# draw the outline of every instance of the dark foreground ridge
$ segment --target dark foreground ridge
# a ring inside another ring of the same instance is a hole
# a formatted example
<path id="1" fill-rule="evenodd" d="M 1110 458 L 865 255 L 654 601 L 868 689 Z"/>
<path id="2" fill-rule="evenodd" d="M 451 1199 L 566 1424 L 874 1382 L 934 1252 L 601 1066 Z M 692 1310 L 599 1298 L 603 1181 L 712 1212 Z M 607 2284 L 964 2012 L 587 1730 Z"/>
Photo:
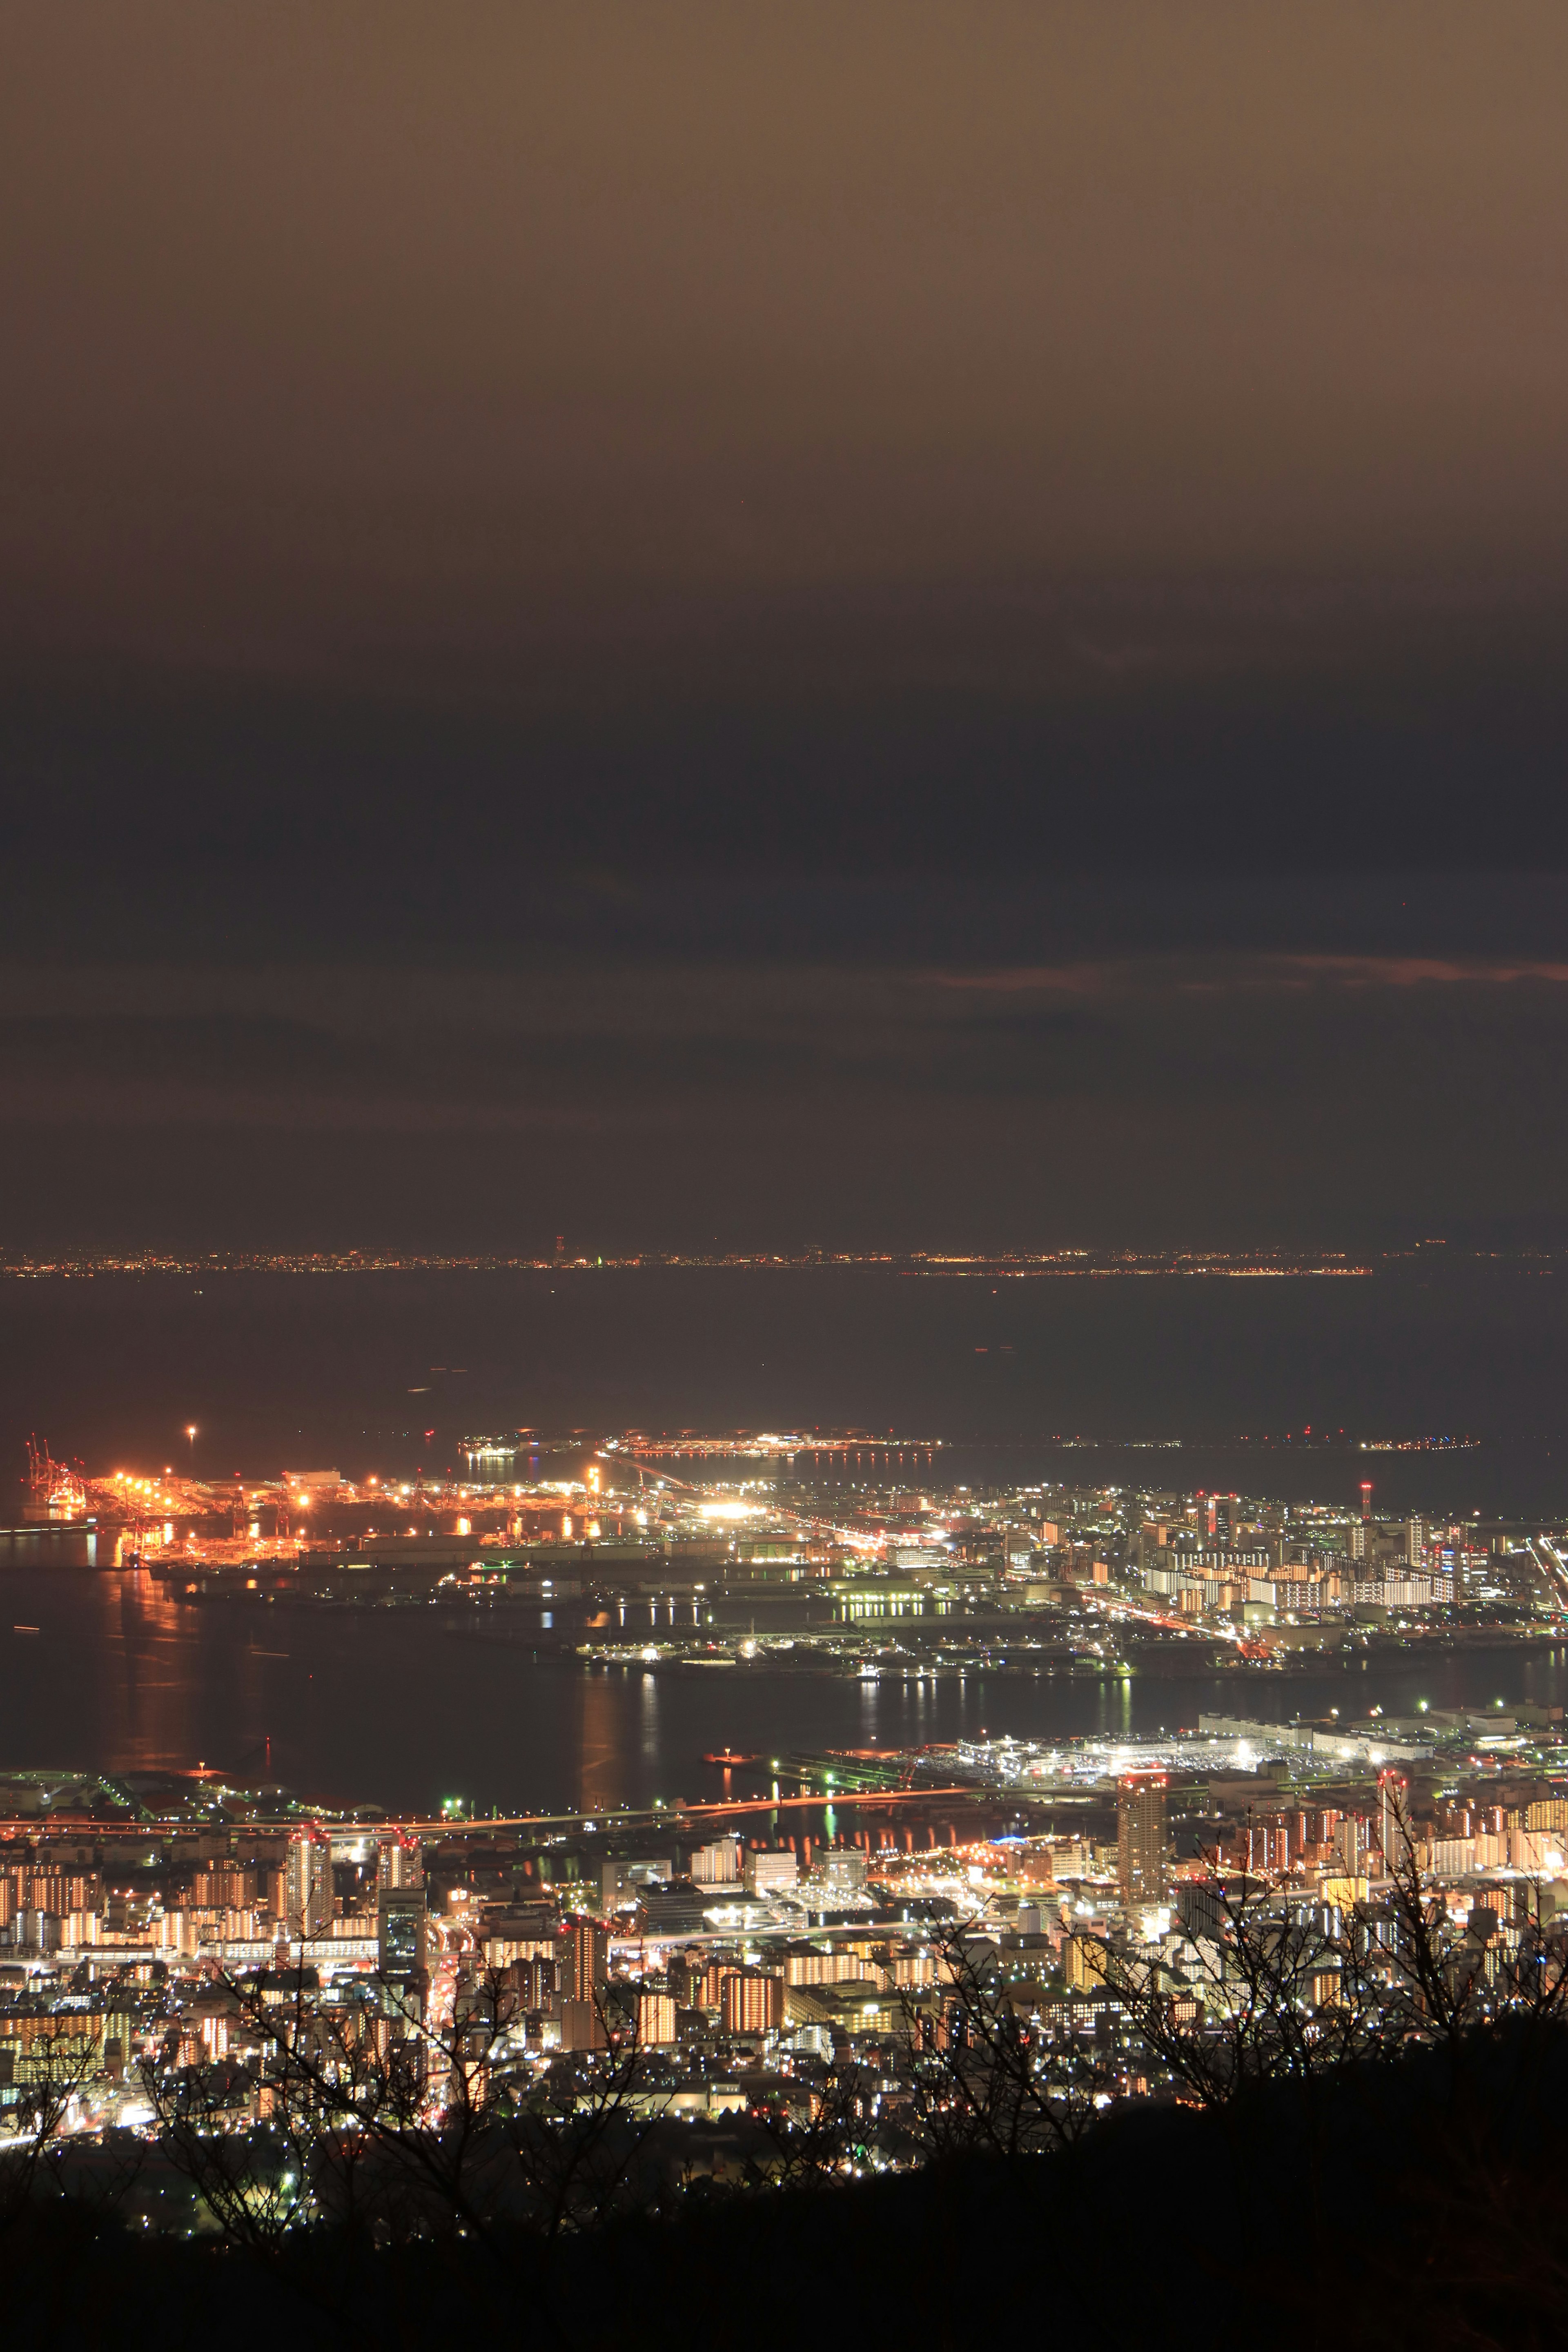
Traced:
<path id="1" fill-rule="evenodd" d="M 216 2234 L 185 2239 L 146 2230 L 133 2208 L 66 2177 L 11 2200 L 0 2244 L 12 2340 L 57 2347 L 258 2347 L 479 2341 L 584 2347 L 702 2346 L 767 2352 L 809 2341 L 971 2344 L 1025 2325 L 1105 2347 L 1210 2352 L 1220 2343 L 1502 2348 L 1521 2352 L 1568 2343 L 1568 2029 L 1528 2040 L 1508 2028 L 1472 2035 L 1464 2048 L 1299 2084 L 1263 2084 L 1215 2109 L 1157 2104 L 1112 2111 L 1067 2150 L 1012 2158 L 952 2154 L 916 2170 L 778 2189 L 689 2182 L 610 2222 L 555 2239 L 452 2221 L 378 2250 L 353 2226 L 318 2226 L 248 2250 Z M 142 2206 L 178 2189 L 153 2168 L 137 2191 Z"/>

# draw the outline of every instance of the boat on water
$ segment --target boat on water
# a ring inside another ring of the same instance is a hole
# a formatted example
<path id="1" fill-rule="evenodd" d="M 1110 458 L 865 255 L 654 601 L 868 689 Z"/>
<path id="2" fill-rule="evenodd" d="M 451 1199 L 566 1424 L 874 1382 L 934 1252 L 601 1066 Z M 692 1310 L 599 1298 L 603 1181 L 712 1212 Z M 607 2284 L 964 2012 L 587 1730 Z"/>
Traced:
<path id="1" fill-rule="evenodd" d="M 727 1748 L 722 1750 L 705 1754 L 701 1760 L 706 1764 L 722 1767 L 756 1765 L 763 1760 L 759 1756 L 732 1750 Z"/>

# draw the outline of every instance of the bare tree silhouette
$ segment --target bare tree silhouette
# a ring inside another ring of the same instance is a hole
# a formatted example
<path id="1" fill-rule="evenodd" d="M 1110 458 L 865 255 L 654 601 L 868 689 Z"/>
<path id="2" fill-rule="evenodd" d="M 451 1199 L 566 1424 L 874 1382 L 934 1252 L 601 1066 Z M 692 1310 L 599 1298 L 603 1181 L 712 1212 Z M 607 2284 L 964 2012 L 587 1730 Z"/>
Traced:
<path id="1" fill-rule="evenodd" d="M 942 2157 L 975 2153 L 1010 2158 L 1070 2146 L 1081 2137 L 1108 2092 L 1113 2071 L 1099 2049 L 1087 2049 L 1070 2030 L 1045 2023 L 1006 1977 L 994 1946 L 979 1935 L 973 1921 L 950 1930 L 938 1955 L 939 1981 L 945 1996 L 936 2011 L 902 1995 L 918 2141 L 928 2154 Z"/>
<path id="2" fill-rule="evenodd" d="M 341 2318 L 364 2253 L 406 2247 L 481 2255 L 488 2295 L 548 2287 L 548 2252 L 559 2239 L 649 2200 L 637 2162 L 650 2120 L 633 2102 L 645 2068 L 635 2025 L 595 1991 L 596 2051 L 561 2056 L 542 2085 L 519 2056 L 520 1996 L 503 1969 L 469 1977 L 450 2018 L 431 2018 L 422 1993 L 375 1977 L 349 2002 L 325 2000 L 305 1965 L 246 1979 L 222 1974 L 237 2039 L 256 2053 L 244 2105 L 236 2105 L 234 2067 L 175 2070 L 154 2060 L 142 2072 L 168 2155 L 195 2188 L 224 2234 Z M 476 2276 L 466 2258 L 452 2266 L 458 2284 Z M 535 2309 L 549 2321 L 548 2294 Z"/>

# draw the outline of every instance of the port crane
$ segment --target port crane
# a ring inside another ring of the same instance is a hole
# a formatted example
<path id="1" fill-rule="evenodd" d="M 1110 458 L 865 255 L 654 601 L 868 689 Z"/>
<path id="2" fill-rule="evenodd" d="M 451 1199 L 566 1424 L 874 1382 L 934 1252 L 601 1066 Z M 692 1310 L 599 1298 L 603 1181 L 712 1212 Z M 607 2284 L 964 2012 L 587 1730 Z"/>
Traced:
<path id="1" fill-rule="evenodd" d="M 39 1518 L 69 1519 L 84 1517 L 87 1508 L 86 1485 L 79 1465 L 72 1466 L 54 1461 L 47 1443 L 31 1434 L 27 1440 L 29 1516 Z"/>

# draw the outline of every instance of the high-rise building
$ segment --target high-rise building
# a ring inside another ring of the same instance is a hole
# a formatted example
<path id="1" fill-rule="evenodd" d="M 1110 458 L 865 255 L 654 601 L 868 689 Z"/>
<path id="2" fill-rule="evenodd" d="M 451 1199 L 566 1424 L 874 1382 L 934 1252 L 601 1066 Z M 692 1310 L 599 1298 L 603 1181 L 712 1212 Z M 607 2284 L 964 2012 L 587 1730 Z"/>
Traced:
<path id="1" fill-rule="evenodd" d="M 731 1837 L 724 1837 L 697 1849 L 691 1856 L 689 1875 L 696 1885 L 732 1885 L 739 1881 L 741 1874 L 739 1842 Z"/>
<path id="2" fill-rule="evenodd" d="M 195 1873 L 191 1903 L 198 1909 L 215 1908 L 220 1909 L 247 1907 L 255 1900 L 254 1873 L 237 1864 L 216 1864 Z"/>
<path id="3" fill-rule="evenodd" d="M 1229 1916 L 1224 1888 L 1217 1881 L 1185 1881 L 1180 1885 L 1177 1901 L 1178 1914 L 1184 1932 L 1195 1941 L 1203 1937 L 1215 1943 L 1222 1941 Z"/>
<path id="4" fill-rule="evenodd" d="M 723 1987 L 729 1977 L 742 1973 L 742 1964 L 733 1958 L 710 1959 L 700 1978 L 693 1978 L 691 1989 L 692 2004 L 709 2011 L 721 2011 L 722 2007 Z"/>
<path id="5" fill-rule="evenodd" d="M 517 1958 L 505 1966 L 505 1979 L 512 1998 L 512 2008 L 524 2013 L 544 2011 L 557 2000 L 559 1993 L 558 1966 L 555 1958 L 530 1955 Z"/>
<path id="6" fill-rule="evenodd" d="M 1413 1516 L 1404 1523 L 1404 1555 L 1407 1566 L 1417 1569 L 1422 1567 L 1424 1560 L 1424 1526 L 1419 1517 Z"/>
<path id="7" fill-rule="evenodd" d="M 581 1918 L 574 1920 L 563 1943 L 561 1975 L 563 1993 L 567 2000 L 591 2003 L 601 1994 L 609 1974 L 610 1929 L 601 1922 Z"/>
<path id="8" fill-rule="evenodd" d="M 1120 1783 L 1118 1811 L 1118 1849 L 1121 1899 L 1124 1905 L 1158 1904 L 1165 1899 L 1167 1889 L 1166 1781 L 1163 1775 L 1151 1773 L 1127 1777 Z"/>
<path id="9" fill-rule="evenodd" d="M 1379 1843 L 1385 1867 L 1391 1871 L 1407 1861 L 1410 1840 L 1407 1823 L 1407 1782 L 1397 1774 L 1386 1770 L 1379 1774 Z"/>
<path id="10" fill-rule="evenodd" d="M 1067 1934 L 1062 1940 L 1061 1961 L 1064 1980 L 1069 1990 L 1087 1990 L 1105 1982 L 1104 1946 L 1097 1937 L 1079 1931 Z"/>
<path id="11" fill-rule="evenodd" d="M 100 1899 L 100 1874 L 65 1871 L 35 1867 L 30 1874 L 30 1906 L 37 1910 L 62 1916 L 73 1909 L 98 1908 Z"/>
<path id="12" fill-rule="evenodd" d="M 395 1888 L 416 1887 L 423 1885 L 423 1848 L 418 1841 L 401 1832 L 392 1832 L 377 1839 L 377 1885 Z"/>
<path id="13" fill-rule="evenodd" d="M 639 2047 L 672 2044 L 677 2040 L 676 2002 L 671 1993 L 656 1991 L 639 1993 L 637 2007 L 637 2032 Z"/>
<path id="14" fill-rule="evenodd" d="M 560 2046 L 563 2050 L 575 2052 L 601 2051 L 608 2047 L 608 2035 L 600 2006 L 594 2001 L 567 1999 L 561 2003 Z"/>
<path id="15" fill-rule="evenodd" d="M 700 1957 L 690 1953 L 678 1952 L 670 1959 L 667 1973 L 671 1994 L 678 2007 L 682 2009 L 701 2005 L 705 1964 Z"/>
<path id="16" fill-rule="evenodd" d="M 382 1977 L 400 1984 L 427 1972 L 427 1943 L 428 1930 L 426 1899 L 423 1887 L 400 1887 L 384 1885 L 377 1889 L 378 1965 Z"/>
<path id="17" fill-rule="evenodd" d="M 745 1890 L 750 1896 L 764 1898 L 775 1893 L 793 1890 L 797 1884 L 798 1869 L 796 1855 L 787 1849 L 780 1852 L 760 1852 L 749 1853 L 746 1858 L 744 1873 Z"/>
<path id="18" fill-rule="evenodd" d="M 332 1915 L 331 1850 L 326 1836 L 309 1831 L 291 1835 L 287 1843 L 284 1879 L 284 1916 L 290 1935 L 307 1938 L 326 1933 Z"/>
<path id="19" fill-rule="evenodd" d="M 777 1976 L 748 1969 L 725 1972 L 721 1981 L 720 2008 L 723 2031 L 732 2033 L 773 2031 L 783 2023 L 785 2005 L 784 1981 Z"/>

